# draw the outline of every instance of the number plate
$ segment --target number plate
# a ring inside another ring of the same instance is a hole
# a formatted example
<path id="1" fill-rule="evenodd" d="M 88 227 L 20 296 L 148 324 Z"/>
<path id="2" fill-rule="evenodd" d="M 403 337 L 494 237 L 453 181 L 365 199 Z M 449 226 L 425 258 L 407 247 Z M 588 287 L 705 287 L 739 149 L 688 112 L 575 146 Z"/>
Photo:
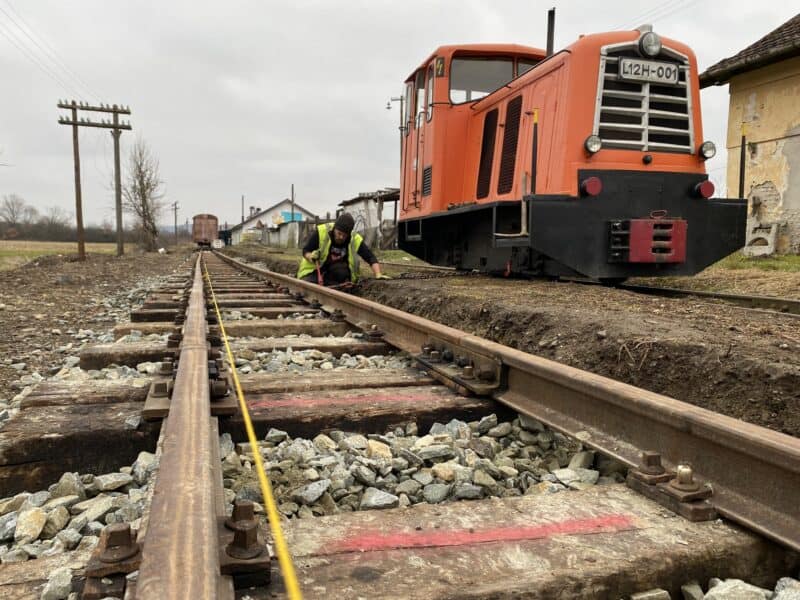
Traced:
<path id="1" fill-rule="evenodd" d="M 668 84 L 677 84 L 679 80 L 679 67 L 673 64 L 653 61 L 649 61 L 626 58 L 621 58 L 619 64 L 619 78 L 625 80 L 650 82 Z"/>

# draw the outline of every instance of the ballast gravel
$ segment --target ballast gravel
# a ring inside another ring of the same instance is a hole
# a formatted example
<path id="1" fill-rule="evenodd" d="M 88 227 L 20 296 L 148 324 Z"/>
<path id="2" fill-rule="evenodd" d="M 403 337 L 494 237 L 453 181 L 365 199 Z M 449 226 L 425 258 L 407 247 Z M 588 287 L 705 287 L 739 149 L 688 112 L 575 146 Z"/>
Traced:
<path id="1" fill-rule="evenodd" d="M 622 465 L 583 448 L 580 442 L 548 430 L 538 421 L 524 418 L 500 423 L 494 413 L 478 421 L 466 422 L 453 419 L 448 423 L 435 423 L 427 434 L 420 436 L 414 422 L 382 434 L 365 435 L 337 430 L 321 433 L 312 439 L 292 438 L 285 432 L 272 428 L 258 446 L 271 480 L 279 510 L 286 518 L 304 518 L 348 511 L 403 507 L 415 504 L 564 492 L 623 481 L 625 469 Z M 254 501 L 260 513 L 262 500 L 249 444 L 239 444 L 237 453 L 228 433 L 220 437 L 223 475 L 227 502 L 242 499 Z"/>
<path id="2" fill-rule="evenodd" d="M 57 483 L 44 490 L 33 493 L 25 492 L 0 500 L 0 560 L 2 564 L 56 555 L 79 547 L 92 547 L 96 544 L 101 530 L 106 524 L 128 522 L 134 530 L 139 527 L 151 478 L 158 466 L 154 453 L 141 452 L 131 467 L 121 467 L 120 472 L 97 475 L 65 472 Z"/>

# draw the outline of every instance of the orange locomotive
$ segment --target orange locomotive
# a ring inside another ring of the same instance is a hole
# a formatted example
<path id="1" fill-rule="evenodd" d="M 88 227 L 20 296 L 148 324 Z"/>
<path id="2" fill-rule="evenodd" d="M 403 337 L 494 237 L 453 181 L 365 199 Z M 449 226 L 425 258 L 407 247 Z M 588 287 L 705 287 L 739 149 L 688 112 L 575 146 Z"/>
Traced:
<path id="1" fill-rule="evenodd" d="M 648 25 L 637 30 L 588 35 L 549 57 L 544 50 L 511 44 L 488 44 L 439 47 L 406 81 L 402 155 L 399 240 L 402 249 L 431 263 L 474 269 L 542 275 L 580 275 L 611 281 L 637 276 L 694 274 L 744 245 L 746 200 L 712 198 L 714 187 L 707 177 L 704 162 L 716 153 L 712 142 L 703 142 L 696 58 L 690 48 L 674 40 L 659 37 Z"/>

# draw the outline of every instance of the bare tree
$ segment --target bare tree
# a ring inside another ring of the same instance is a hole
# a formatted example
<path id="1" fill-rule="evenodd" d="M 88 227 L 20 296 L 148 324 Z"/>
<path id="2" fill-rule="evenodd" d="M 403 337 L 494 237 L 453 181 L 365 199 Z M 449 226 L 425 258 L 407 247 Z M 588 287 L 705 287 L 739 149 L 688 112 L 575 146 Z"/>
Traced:
<path id="1" fill-rule="evenodd" d="M 27 226 L 33 225 L 39 218 L 39 214 L 35 207 L 27 205 L 25 205 L 22 211 L 20 218 L 20 223 Z"/>
<path id="2" fill-rule="evenodd" d="M 71 215 L 58 206 L 49 206 L 40 220 L 41 223 L 48 227 L 68 227 L 71 219 Z"/>
<path id="3" fill-rule="evenodd" d="M 158 233 L 157 222 L 159 214 L 163 207 L 163 182 L 160 178 L 159 163 L 147 145 L 141 138 L 137 139 L 129 154 L 128 163 L 128 176 L 122 190 L 124 207 L 126 211 L 134 215 L 137 219 L 142 237 L 142 244 L 147 251 L 156 250 Z"/>
<path id="4" fill-rule="evenodd" d="M 0 203 L 0 218 L 12 227 L 18 226 L 22 221 L 25 211 L 26 205 L 23 198 L 15 194 L 3 195 L 3 199 Z"/>

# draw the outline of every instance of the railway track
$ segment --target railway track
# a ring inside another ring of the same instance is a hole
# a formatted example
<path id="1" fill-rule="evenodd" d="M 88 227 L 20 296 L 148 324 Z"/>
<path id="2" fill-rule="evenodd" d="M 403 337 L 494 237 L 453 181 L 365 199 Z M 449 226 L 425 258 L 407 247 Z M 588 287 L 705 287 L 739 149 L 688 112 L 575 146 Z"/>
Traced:
<path id="1" fill-rule="evenodd" d="M 800 316 L 800 300 L 788 298 L 752 295 L 747 295 L 717 292 L 639 285 L 623 283 L 617 286 L 621 289 L 643 294 L 672 298 L 691 298 L 719 300 L 738 306 L 790 315 Z"/>
<path id="2" fill-rule="evenodd" d="M 620 289 L 640 294 L 657 296 L 669 298 L 696 298 L 702 300 L 717 300 L 741 307 L 790 315 L 800 316 L 800 299 L 764 296 L 674 288 L 625 283 L 621 283 L 614 286 Z M 381 264 L 397 268 L 402 268 L 414 271 L 433 272 L 438 272 L 444 275 L 455 275 L 469 273 L 450 267 L 444 267 L 432 265 L 406 264 L 386 261 Z M 566 278 L 565 281 L 599 285 L 595 282 L 583 279 L 574 279 Z"/>
<path id="3" fill-rule="evenodd" d="M 772 579 L 798 563 L 800 547 L 800 440 L 544 359 L 353 296 L 276 274 L 216 253 L 199 253 L 190 278 L 173 282 L 156 291 L 118 332 L 169 333 L 166 349 L 161 342 L 99 345 L 81 353 L 83 368 L 160 360 L 140 409 L 153 428 L 160 424 L 157 474 L 148 494 L 153 498 L 134 538 L 122 523 L 107 526 L 86 569 L 85 598 L 231 598 L 244 587 L 251 598 L 297 597 L 294 580 L 305 597 L 466 597 L 526 593 L 617 597 L 661 585 L 674 591 L 691 571 L 697 577 L 753 572 Z M 288 447 L 308 448 L 300 438 L 337 442 L 313 459 L 323 478 L 312 478 L 301 490 L 324 487 L 332 456 L 359 476 L 341 494 L 325 488 L 340 504 L 314 519 L 320 496 L 295 511 L 271 499 L 284 493 Z M 601 454 L 627 468 L 627 484 L 586 485 L 565 472 L 586 473 Z M 230 463 L 242 460 L 264 475 L 249 502 L 232 489 Z M 380 365 L 376 369 L 301 368 L 303 352 Z M 242 356 L 285 355 L 289 365 L 278 372 L 251 372 Z M 549 449 L 550 467 L 527 453 L 526 439 Z M 230 434 L 240 458 L 220 454 L 220 433 Z M 493 429 L 462 429 L 494 412 Z M 431 495 L 445 487 L 451 500 L 462 496 L 476 500 L 440 503 Z M 657 567 L 630 569 L 629 561 L 659 562 L 665 552 L 671 557 Z M 404 509 L 348 511 L 353 508 L 397 506 L 401 496 L 411 505 Z M 501 475 L 487 455 L 508 457 Z M 430 426 L 450 421 L 450 434 Z M 497 434 L 491 453 L 480 445 Z M 461 465 L 463 455 L 474 457 L 470 468 Z M 574 444 L 597 452 L 597 459 Z M 470 479 L 458 482 L 466 468 Z"/>
<path id="4" fill-rule="evenodd" d="M 438 396 L 457 402 L 451 391 L 469 394 L 477 404 L 495 401 L 544 423 L 625 464 L 631 469 L 628 481 L 633 489 L 691 519 L 709 519 L 719 514 L 795 550 L 800 549 L 800 511 L 790 490 L 800 490 L 800 442 L 796 439 L 712 413 L 652 393 L 559 365 L 357 298 L 273 274 L 221 256 L 204 258 L 217 298 L 225 298 L 227 306 L 254 312 L 277 308 L 263 304 L 277 300 L 283 312 L 322 311 L 338 322 L 365 328 L 373 343 L 390 345 L 413 354 L 425 370 L 424 386 L 431 399 Z M 162 442 L 163 457 L 148 525 L 149 535 L 142 540 L 145 551 L 137 586 L 137 597 L 212 597 L 233 592 L 231 578 L 222 575 L 216 560 L 230 539 L 220 539 L 218 521 L 224 518 L 222 481 L 214 442 L 219 428 L 211 422 L 203 337 L 208 309 L 204 302 L 202 273 L 198 265 L 189 297 L 180 358 Z M 315 563 L 318 575 L 332 569 L 328 558 L 320 559 L 319 547 L 302 556 L 309 544 L 307 528 L 295 528 L 289 537 L 301 562 Z M 360 419 L 341 414 L 318 419 L 317 427 Z M 196 495 L 197 505 L 184 503 L 186 488 L 207 490 Z M 360 427 L 380 425 L 380 419 L 362 414 Z M 449 407 L 463 416 L 476 407 Z M 327 580 L 324 593 L 337 595 L 335 586 Z M 345 577 L 340 590 L 352 589 L 353 580 Z M 311 324 L 319 318 L 314 317 L 297 321 Z M 315 536 L 325 539 L 327 534 L 318 529 Z M 302 386 L 324 386 L 320 380 Z M 203 577 L 188 577 L 188 573 L 202 573 Z M 382 389 L 391 383 L 387 373 Z M 301 567 L 301 575 L 309 577 L 309 571 Z M 377 387 L 364 388 L 374 395 Z M 322 399 L 318 409 L 327 410 Z M 427 421 L 418 411 L 415 418 Z"/>

